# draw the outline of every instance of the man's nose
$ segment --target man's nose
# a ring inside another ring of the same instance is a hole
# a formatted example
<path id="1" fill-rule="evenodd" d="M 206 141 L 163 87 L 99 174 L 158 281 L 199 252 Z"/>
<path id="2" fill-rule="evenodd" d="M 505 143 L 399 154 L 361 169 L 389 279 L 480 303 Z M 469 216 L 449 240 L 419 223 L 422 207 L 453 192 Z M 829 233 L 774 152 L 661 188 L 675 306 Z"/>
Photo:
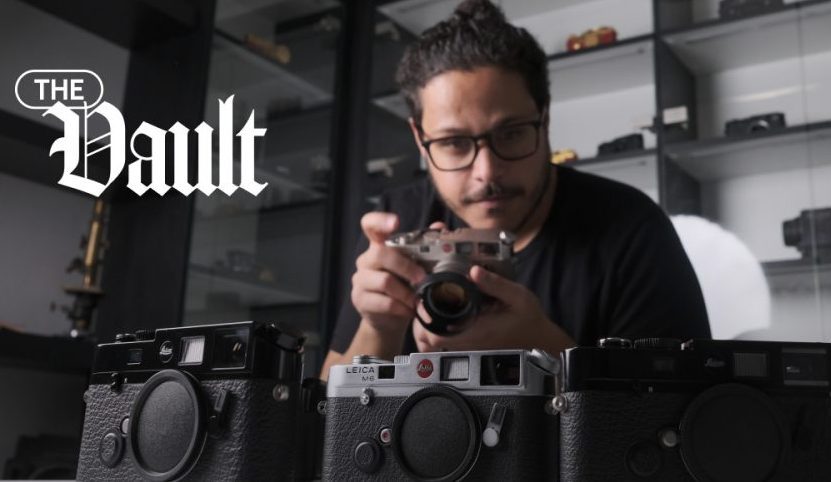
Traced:
<path id="1" fill-rule="evenodd" d="M 497 179 L 501 176 L 505 163 L 493 150 L 488 142 L 484 139 L 478 139 L 479 149 L 473 162 L 472 169 L 474 178 L 482 180 L 486 182 Z"/>

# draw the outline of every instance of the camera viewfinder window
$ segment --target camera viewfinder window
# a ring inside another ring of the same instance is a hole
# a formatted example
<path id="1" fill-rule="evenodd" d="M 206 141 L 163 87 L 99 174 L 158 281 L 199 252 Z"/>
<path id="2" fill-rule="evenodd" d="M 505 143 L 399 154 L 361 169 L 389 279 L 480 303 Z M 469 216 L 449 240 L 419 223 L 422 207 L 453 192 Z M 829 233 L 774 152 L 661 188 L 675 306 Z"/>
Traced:
<path id="1" fill-rule="evenodd" d="M 520 380 L 521 362 L 520 355 L 487 355 L 481 357 L 480 378 L 480 384 L 483 386 L 496 386 L 500 385 L 509 386 L 515 386 L 520 385 Z"/>
<path id="2" fill-rule="evenodd" d="M 216 332 L 215 339 L 213 357 L 213 368 L 218 369 L 226 369 L 245 368 L 249 341 L 249 331 L 245 328 L 233 329 L 220 330 Z"/>
<path id="3" fill-rule="evenodd" d="M 204 358 L 205 336 L 195 336 L 193 337 L 184 337 L 181 341 L 181 358 L 179 364 L 182 365 L 197 365 L 202 363 Z"/>

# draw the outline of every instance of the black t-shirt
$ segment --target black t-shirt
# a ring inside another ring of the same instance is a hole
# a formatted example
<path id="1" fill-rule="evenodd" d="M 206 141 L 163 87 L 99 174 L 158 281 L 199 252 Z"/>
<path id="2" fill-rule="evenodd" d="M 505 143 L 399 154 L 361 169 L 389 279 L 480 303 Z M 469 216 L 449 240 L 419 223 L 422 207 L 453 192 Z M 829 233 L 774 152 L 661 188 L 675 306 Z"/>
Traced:
<path id="1" fill-rule="evenodd" d="M 695 338 L 710 338 L 710 333 L 705 306 L 696 276 L 670 221 L 661 208 L 640 191 L 627 185 L 565 167 L 556 167 L 558 175 L 557 186 L 550 214 L 541 231 L 526 247 L 517 253 L 516 280 L 536 294 L 545 313 L 580 345 L 594 345 L 600 337 L 642 338 L 648 337 Z M 399 214 L 401 231 L 421 229 L 436 221 L 444 221 L 450 229 L 467 226 L 443 205 L 429 180 L 423 179 L 382 196 L 380 210 Z M 330 349 L 340 353 L 347 351 L 361 318 L 348 300 L 340 311 Z M 409 329 L 402 353 L 418 351 Z M 368 242 L 363 235 L 358 248 L 359 254 L 367 248 Z M 475 329 L 475 322 L 466 328 Z"/>

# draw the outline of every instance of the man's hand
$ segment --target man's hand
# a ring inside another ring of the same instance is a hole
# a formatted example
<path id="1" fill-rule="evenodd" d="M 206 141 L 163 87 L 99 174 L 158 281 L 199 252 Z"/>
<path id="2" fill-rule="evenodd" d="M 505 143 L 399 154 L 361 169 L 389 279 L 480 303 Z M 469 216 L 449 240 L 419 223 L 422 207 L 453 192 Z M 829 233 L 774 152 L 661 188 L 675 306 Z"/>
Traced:
<path id="1" fill-rule="evenodd" d="M 396 250 L 385 245 L 385 241 L 398 227 L 399 221 L 397 216 L 389 213 L 372 212 L 365 214 L 361 220 L 362 229 L 369 241 L 369 248 L 359 256 L 356 262 L 357 269 L 352 278 L 352 286 L 351 299 L 363 322 L 380 334 L 403 335 L 414 316 L 417 297 L 412 287 L 424 278 L 425 272 L 414 260 Z"/>
<path id="2" fill-rule="evenodd" d="M 482 293 L 494 298 L 480 310 L 476 317 L 468 322 L 463 331 L 455 335 L 441 336 L 431 333 L 418 322 L 413 323 L 413 332 L 419 351 L 453 351 L 499 349 L 524 349 L 541 348 L 555 355 L 564 349 L 574 345 L 573 341 L 556 325 L 546 317 L 536 296 L 521 284 L 516 283 L 478 266 L 473 266 L 470 271 L 469 276 Z M 425 321 L 429 321 L 429 317 L 420 306 L 419 313 Z"/>

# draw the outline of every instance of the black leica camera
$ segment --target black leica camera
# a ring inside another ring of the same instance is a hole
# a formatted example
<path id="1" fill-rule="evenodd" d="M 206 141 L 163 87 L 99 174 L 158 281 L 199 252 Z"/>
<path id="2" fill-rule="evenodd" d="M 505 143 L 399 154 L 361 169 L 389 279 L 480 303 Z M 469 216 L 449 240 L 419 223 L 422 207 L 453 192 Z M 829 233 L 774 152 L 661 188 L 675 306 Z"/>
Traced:
<path id="1" fill-rule="evenodd" d="M 598 148 L 598 155 L 606 155 L 620 153 L 635 150 L 640 150 L 644 148 L 644 144 L 643 135 L 639 133 L 620 137 L 608 142 L 602 143 Z"/>
<path id="2" fill-rule="evenodd" d="M 786 128 L 785 113 L 769 113 L 749 117 L 744 119 L 732 120 L 728 121 L 725 125 L 725 135 L 729 137 L 734 136 L 744 136 L 752 133 L 763 132 L 772 130 Z"/>
<path id="3" fill-rule="evenodd" d="M 456 334 L 464 328 L 465 323 L 474 317 L 486 299 L 467 275 L 472 265 L 479 265 L 504 277 L 513 278 L 514 269 L 513 260 L 514 235 L 505 231 L 462 228 L 451 231 L 431 229 L 396 234 L 387 240 L 386 244 L 403 252 L 417 261 L 429 275 L 416 288 L 425 310 L 431 316 L 431 323 L 426 323 L 417 313 L 417 318 L 425 328 L 434 333 L 445 335 Z"/>
<path id="4" fill-rule="evenodd" d="M 561 481 L 594 480 L 639 481 L 650 480 L 753 481 L 831 480 L 831 399 L 829 395 L 829 344 L 814 343 L 694 340 L 683 343 L 668 339 L 629 340 L 620 338 L 601 340 L 600 347 L 580 347 L 567 350 L 563 356 L 565 377 L 562 390 L 553 403 L 560 415 L 561 445 Z"/>
<path id="5" fill-rule="evenodd" d="M 784 6 L 784 0 L 722 0 L 719 4 L 719 17 L 723 19 L 737 18 L 750 16 L 764 13 Z"/>
<path id="6" fill-rule="evenodd" d="M 797 218 L 783 222 L 783 236 L 785 245 L 795 247 L 799 250 L 804 259 L 809 259 L 823 262 L 831 260 L 831 208 L 821 208 L 823 209 L 803 210 Z"/>
<path id="7" fill-rule="evenodd" d="M 315 457 L 308 454 L 321 446 L 322 418 L 313 399 L 319 388 L 314 382 L 301 383 L 303 338 L 273 324 L 237 323 L 172 328 L 118 335 L 116 342 L 98 345 L 89 388 L 85 394 L 86 412 L 77 478 L 81 480 L 272 480 L 309 479 L 315 476 Z"/>
<path id="8" fill-rule="evenodd" d="M 556 390 L 560 361 L 540 351 L 501 350 L 495 351 L 420 353 L 397 357 L 392 364 L 368 357 L 356 357 L 352 365 L 332 366 L 327 391 L 323 480 L 361 480 L 374 481 L 407 480 L 452 481 L 461 479 L 482 480 L 553 480 L 557 472 L 557 417 L 553 415 L 552 397 Z"/>

